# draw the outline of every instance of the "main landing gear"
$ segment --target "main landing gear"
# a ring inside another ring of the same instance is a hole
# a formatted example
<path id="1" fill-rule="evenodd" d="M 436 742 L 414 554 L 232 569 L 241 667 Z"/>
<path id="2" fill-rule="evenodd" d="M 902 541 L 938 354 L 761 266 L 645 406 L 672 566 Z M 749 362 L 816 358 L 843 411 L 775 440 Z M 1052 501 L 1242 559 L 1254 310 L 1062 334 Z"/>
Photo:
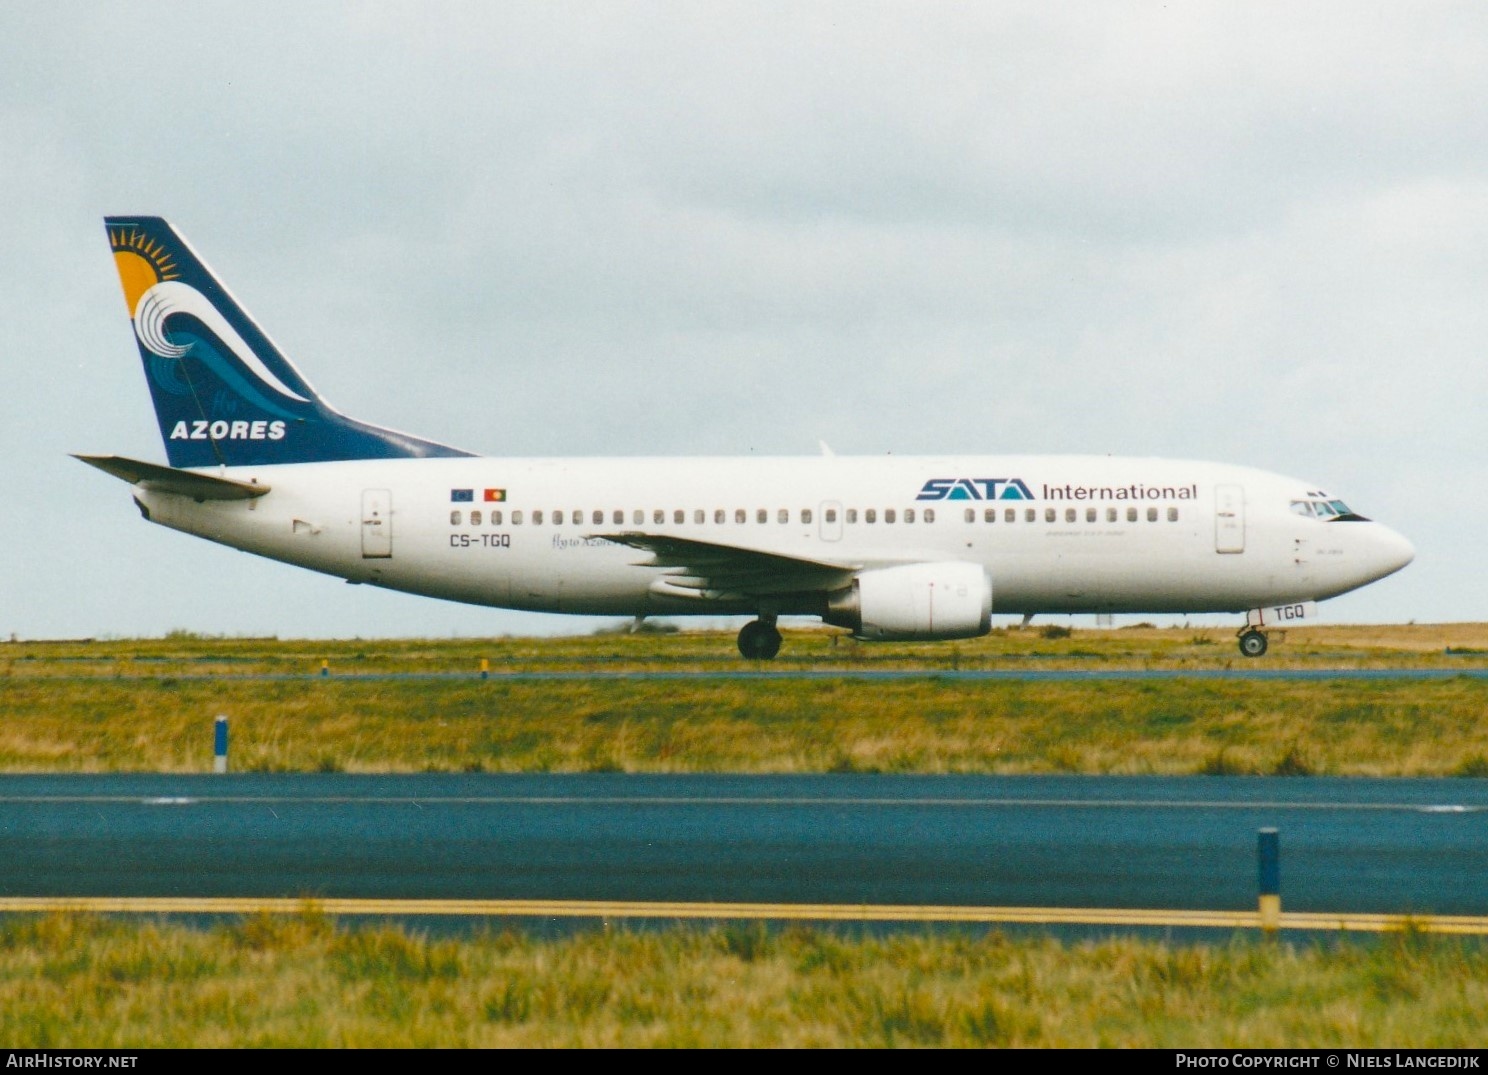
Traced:
<path id="1" fill-rule="evenodd" d="M 1240 652 L 1246 657 L 1251 658 L 1260 657 L 1266 653 L 1268 645 L 1267 635 L 1253 628 L 1248 627 L 1241 630 L 1238 635 Z"/>
<path id="2" fill-rule="evenodd" d="M 740 653 L 745 658 L 751 660 L 766 660 L 773 659 L 780 649 L 782 637 L 775 625 L 774 617 L 762 618 L 749 622 L 739 632 L 737 642 Z"/>

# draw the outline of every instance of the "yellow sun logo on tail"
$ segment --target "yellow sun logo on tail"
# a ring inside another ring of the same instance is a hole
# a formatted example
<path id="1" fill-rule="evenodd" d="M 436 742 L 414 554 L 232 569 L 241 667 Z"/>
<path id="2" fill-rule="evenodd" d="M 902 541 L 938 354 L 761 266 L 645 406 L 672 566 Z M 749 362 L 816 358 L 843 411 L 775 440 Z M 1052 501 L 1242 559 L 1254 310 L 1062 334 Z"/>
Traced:
<path id="1" fill-rule="evenodd" d="M 140 297 L 159 281 L 176 279 L 180 275 L 170 255 L 160 243 L 134 228 L 110 228 L 109 236 L 126 302 L 129 316 L 134 317 Z"/>

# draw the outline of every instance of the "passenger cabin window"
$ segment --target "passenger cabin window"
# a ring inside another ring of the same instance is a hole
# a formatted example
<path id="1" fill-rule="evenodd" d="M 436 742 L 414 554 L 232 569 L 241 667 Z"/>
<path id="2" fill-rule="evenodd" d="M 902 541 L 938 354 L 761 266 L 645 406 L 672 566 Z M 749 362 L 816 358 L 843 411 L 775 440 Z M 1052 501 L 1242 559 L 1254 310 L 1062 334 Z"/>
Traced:
<path id="1" fill-rule="evenodd" d="M 561 525 L 564 520 L 564 515 L 562 510 L 555 510 L 552 514 L 552 521 L 554 525 Z"/>
<path id="2" fill-rule="evenodd" d="M 674 524 L 680 525 L 684 523 L 685 519 L 685 512 L 680 509 L 675 509 L 673 513 L 673 520 Z"/>
<path id="3" fill-rule="evenodd" d="M 491 526 L 498 526 L 502 524 L 503 518 L 503 513 L 499 510 L 492 510 L 489 517 Z"/>
<path id="4" fill-rule="evenodd" d="M 745 509 L 736 509 L 734 520 L 736 524 L 745 524 L 747 521 L 747 513 Z"/>
<path id="5" fill-rule="evenodd" d="M 512 525 L 521 525 L 523 522 L 523 512 L 520 510 L 513 510 L 511 519 Z"/>
<path id="6" fill-rule="evenodd" d="M 661 525 L 665 523 L 665 512 L 661 509 L 653 509 L 653 523 L 657 525 Z"/>
<path id="7" fill-rule="evenodd" d="M 975 521 L 975 510 L 969 507 L 964 509 L 963 517 L 965 522 L 969 524 Z"/>
<path id="8" fill-rule="evenodd" d="M 1071 524 L 1077 522 L 1077 511 L 1073 508 L 1067 508 L 1065 511 L 1065 522 Z"/>
<path id="9" fill-rule="evenodd" d="M 1086 511 L 1086 523 L 1093 523 L 1097 522 L 1097 509 L 1093 507 L 1089 507 Z"/>
<path id="10" fill-rule="evenodd" d="M 892 508 L 887 508 L 884 513 L 884 521 L 888 524 L 896 523 L 896 510 Z"/>
<path id="11" fill-rule="evenodd" d="M 856 524 L 858 521 L 858 510 L 854 508 L 846 509 L 846 523 L 851 524 Z"/>
<path id="12" fill-rule="evenodd" d="M 803 508 L 801 511 L 801 522 L 808 525 L 812 522 L 813 516 L 812 510 L 808 508 Z"/>
<path id="13" fill-rule="evenodd" d="M 460 525 L 462 518 L 462 513 L 458 510 L 452 510 L 450 514 L 450 521 L 451 525 Z"/>
<path id="14" fill-rule="evenodd" d="M 714 515 L 714 523 L 717 525 L 721 525 L 725 523 L 726 519 L 726 514 L 725 510 L 720 508 L 715 510 Z"/>
<path id="15" fill-rule="evenodd" d="M 984 521 L 987 523 L 996 523 L 997 509 L 994 507 L 988 507 L 984 509 Z"/>
<path id="16" fill-rule="evenodd" d="M 604 521 L 604 512 L 601 510 L 594 510 L 592 517 L 592 522 L 596 525 L 602 525 Z M 618 525 L 622 518 L 622 514 L 618 510 L 615 514 L 615 521 Z"/>
<path id="17" fill-rule="evenodd" d="M 633 525 L 640 526 L 644 525 L 644 519 L 645 517 L 643 509 L 633 509 L 633 516 L 632 514 Z"/>
<path id="18" fill-rule="evenodd" d="M 1013 508 L 1006 508 L 1004 515 L 1004 521 L 1007 523 L 1016 523 L 1017 511 Z"/>
<path id="19" fill-rule="evenodd" d="M 1054 523 L 1056 520 L 1056 511 L 1053 507 L 1045 509 L 1045 523 Z"/>
<path id="20" fill-rule="evenodd" d="M 777 513 L 777 521 L 781 524 L 785 524 L 789 522 L 789 513 L 788 509 L 779 509 Z"/>
<path id="21" fill-rule="evenodd" d="M 906 508 L 904 514 L 904 519 L 905 523 L 910 524 L 914 523 L 916 518 L 916 513 L 914 508 Z"/>
<path id="22" fill-rule="evenodd" d="M 935 523 L 935 513 L 933 508 L 924 508 L 923 519 L 926 524 Z"/>
<path id="23" fill-rule="evenodd" d="M 756 524 L 764 524 L 768 522 L 768 513 L 767 509 L 761 508 L 756 509 Z"/>
<path id="24" fill-rule="evenodd" d="M 534 510 L 532 514 L 532 521 L 533 525 L 543 525 L 543 514 L 542 510 Z"/>
<path id="25" fill-rule="evenodd" d="M 1118 520 L 1118 510 L 1114 507 L 1108 507 L 1106 510 L 1106 521 L 1109 523 L 1116 523 Z"/>
<path id="26" fill-rule="evenodd" d="M 825 521 L 828 523 L 835 523 L 837 520 L 837 509 L 833 508 L 829 508 L 825 510 Z"/>
<path id="27" fill-rule="evenodd" d="M 705 513 L 703 509 L 694 509 L 694 524 L 700 525 L 705 523 L 706 519 Z"/>
<path id="28" fill-rule="evenodd" d="M 1179 512 L 1177 507 L 1170 506 L 1167 510 L 1167 521 L 1174 522 L 1178 521 L 1179 516 Z"/>
<path id="29" fill-rule="evenodd" d="M 864 521 L 868 524 L 872 524 L 876 522 L 877 516 L 876 509 L 869 508 L 864 510 Z"/>
<path id="30" fill-rule="evenodd" d="M 1133 523 L 1138 521 L 1137 509 L 1134 507 L 1128 507 L 1126 513 L 1126 522 Z"/>
<path id="31" fill-rule="evenodd" d="M 1158 519 L 1158 509 L 1154 506 L 1148 506 L 1146 514 L 1148 522 L 1156 522 Z"/>
<path id="32" fill-rule="evenodd" d="M 472 510 L 470 514 L 470 524 L 474 526 L 476 525 L 480 525 L 482 520 L 482 511 L 478 510 Z"/>
<path id="33" fill-rule="evenodd" d="M 1033 523 L 1037 521 L 1037 513 L 1035 508 L 1027 508 L 1025 511 L 1025 521 L 1028 523 Z"/>

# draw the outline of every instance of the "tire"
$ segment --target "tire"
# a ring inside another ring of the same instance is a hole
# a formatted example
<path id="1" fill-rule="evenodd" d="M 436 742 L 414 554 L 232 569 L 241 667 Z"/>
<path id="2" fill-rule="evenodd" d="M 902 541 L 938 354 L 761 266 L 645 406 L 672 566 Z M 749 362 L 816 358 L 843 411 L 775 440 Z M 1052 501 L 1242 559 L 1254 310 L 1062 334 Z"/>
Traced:
<path id="1" fill-rule="evenodd" d="M 771 660 L 778 654 L 782 641 L 780 633 L 774 626 L 758 621 L 752 621 L 739 630 L 738 647 L 743 658 L 751 660 Z"/>
<path id="2" fill-rule="evenodd" d="M 1240 652 L 1247 658 L 1254 658 L 1262 656 L 1266 653 L 1268 646 L 1267 638 L 1262 632 L 1250 630 L 1243 633 L 1239 639 Z"/>

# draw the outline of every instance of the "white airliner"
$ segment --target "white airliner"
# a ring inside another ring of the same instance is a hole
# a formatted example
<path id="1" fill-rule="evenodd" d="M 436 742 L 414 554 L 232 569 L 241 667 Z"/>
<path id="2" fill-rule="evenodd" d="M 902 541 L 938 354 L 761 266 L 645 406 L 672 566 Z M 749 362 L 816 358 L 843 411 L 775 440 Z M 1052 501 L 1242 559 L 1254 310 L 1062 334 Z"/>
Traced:
<path id="1" fill-rule="evenodd" d="M 1415 556 L 1410 542 L 1308 482 L 1240 466 L 1168 459 L 1029 455 L 758 458 L 491 458 L 354 420 L 329 407 L 168 223 L 156 217 L 108 217 L 106 226 L 163 437 L 169 466 L 106 455 L 76 457 L 127 482 L 145 519 L 210 540 L 347 580 L 460 602 L 546 612 L 617 616 L 750 615 L 737 644 L 746 659 L 772 659 L 780 649 L 779 616 L 814 616 L 866 640 L 949 640 L 986 634 L 992 613 L 1236 613 L 1241 653 L 1254 657 L 1267 651 L 1266 627 L 1316 615 L 1316 603 L 1396 573 Z"/>

